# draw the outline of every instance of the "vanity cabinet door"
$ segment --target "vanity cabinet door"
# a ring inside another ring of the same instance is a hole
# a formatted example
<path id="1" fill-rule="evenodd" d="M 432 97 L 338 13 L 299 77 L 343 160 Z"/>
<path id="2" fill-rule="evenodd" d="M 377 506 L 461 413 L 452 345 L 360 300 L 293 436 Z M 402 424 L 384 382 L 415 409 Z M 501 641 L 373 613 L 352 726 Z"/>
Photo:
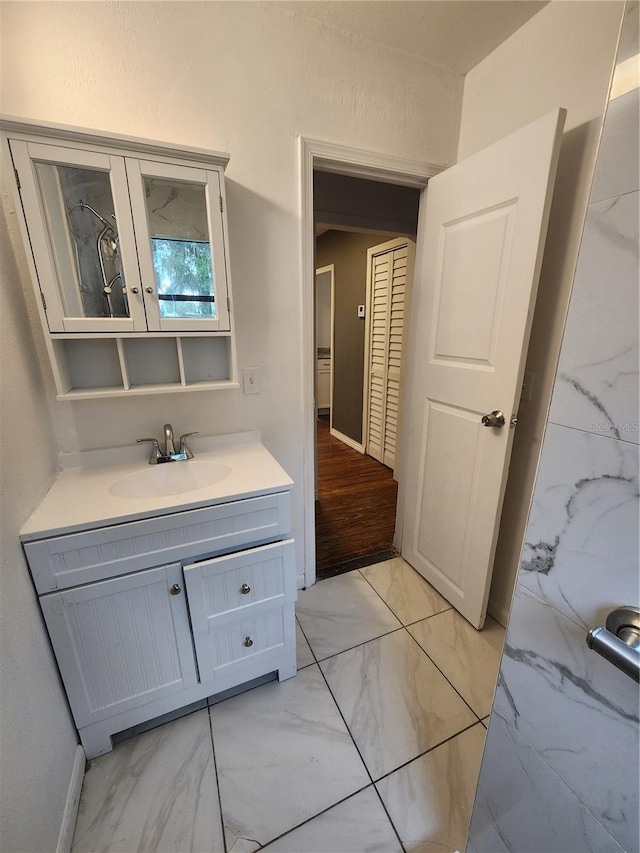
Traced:
<path id="1" fill-rule="evenodd" d="M 230 331 L 223 224 L 223 169 L 200 168 L 127 158 L 126 163 L 146 313 L 149 331 Z"/>
<path id="2" fill-rule="evenodd" d="M 256 659 L 280 656 L 286 644 L 295 648 L 293 606 L 296 596 L 294 539 L 184 566 L 184 574 L 200 676 L 203 682 L 227 672 L 229 668 L 252 664 Z"/>
<path id="3" fill-rule="evenodd" d="M 183 690 L 198 683 L 180 564 L 157 568 L 40 597 L 41 605 L 77 726 L 83 727 Z"/>
<path id="4" fill-rule="evenodd" d="M 124 157 L 71 147 L 11 139 L 10 143 L 11 155 L 20 180 L 20 194 L 48 327 L 51 333 L 102 332 L 139 332 L 147 329 L 144 304 L 140 295 L 140 282 Z"/>

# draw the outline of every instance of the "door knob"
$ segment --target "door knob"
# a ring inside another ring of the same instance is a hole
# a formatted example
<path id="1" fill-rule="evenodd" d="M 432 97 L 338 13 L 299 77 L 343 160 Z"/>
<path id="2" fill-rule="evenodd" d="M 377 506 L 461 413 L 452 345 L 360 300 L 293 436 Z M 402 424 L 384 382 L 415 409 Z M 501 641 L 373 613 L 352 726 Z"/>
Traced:
<path id="1" fill-rule="evenodd" d="M 170 594 L 173 595 L 179 595 L 181 592 L 181 587 L 177 584 L 173 584 L 171 588 L 170 589 Z"/>
<path id="2" fill-rule="evenodd" d="M 500 428 L 505 425 L 505 415 L 499 410 L 495 410 L 488 414 L 483 415 L 481 421 L 485 427 L 491 427 Z"/>

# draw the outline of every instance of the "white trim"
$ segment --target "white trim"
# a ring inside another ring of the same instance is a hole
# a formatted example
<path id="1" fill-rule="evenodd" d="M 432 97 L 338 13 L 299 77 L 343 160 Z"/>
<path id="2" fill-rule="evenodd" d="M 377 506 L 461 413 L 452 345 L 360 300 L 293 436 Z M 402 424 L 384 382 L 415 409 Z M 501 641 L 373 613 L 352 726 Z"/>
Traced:
<path id="1" fill-rule="evenodd" d="M 86 763 L 85 751 L 79 744 L 76 749 L 63 815 L 56 848 L 56 853 L 68 853 L 71 849 L 75 828 Z"/>
<path id="2" fill-rule="evenodd" d="M 362 454 L 366 453 L 364 445 L 359 443 L 335 429 L 330 427 L 330 435 L 339 440 L 351 448 L 357 451 Z"/>
<path id="3" fill-rule="evenodd" d="M 313 284 L 315 273 L 315 237 L 313 199 L 313 167 L 320 170 L 366 178 L 424 189 L 430 178 L 444 170 L 447 166 L 430 164 L 357 149 L 299 135 L 301 280 L 302 294 L 302 342 L 314 342 L 314 310 L 315 294 Z M 304 343 L 301 357 L 303 458 L 302 488 L 304 515 L 304 558 L 305 588 L 316 582 L 315 527 L 315 384 L 316 354 L 309 343 Z"/>
<path id="4" fill-rule="evenodd" d="M 83 128 L 62 124 L 31 120 L 9 115 L 0 115 L 0 129 L 13 137 L 22 134 L 47 138 L 86 145 L 97 145 L 101 148 L 108 147 L 129 152 L 133 151 L 145 154 L 171 157 L 178 154 L 183 161 L 186 153 L 189 159 L 225 167 L 230 159 L 227 153 L 178 144 L 135 137 L 99 130 Z"/>
<path id="5" fill-rule="evenodd" d="M 310 138 L 300 137 L 302 144 L 306 146 L 313 158 L 313 165 L 316 170 L 356 177 L 367 178 L 394 184 L 419 188 L 426 186 L 428 179 L 443 171 L 446 166 L 405 159 Z"/>
<path id="6" fill-rule="evenodd" d="M 510 608 L 505 607 L 492 599 L 490 599 L 487 608 L 488 614 L 501 625 L 506 629 L 510 612 Z"/>

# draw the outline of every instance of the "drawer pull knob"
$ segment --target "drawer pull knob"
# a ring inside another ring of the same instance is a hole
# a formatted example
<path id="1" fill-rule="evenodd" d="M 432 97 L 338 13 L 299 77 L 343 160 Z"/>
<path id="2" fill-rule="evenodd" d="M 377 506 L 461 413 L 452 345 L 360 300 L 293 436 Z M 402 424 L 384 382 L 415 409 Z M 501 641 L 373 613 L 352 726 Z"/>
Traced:
<path id="1" fill-rule="evenodd" d="M 181 592 L 181 587 L 177 584 L 173 584 L 171 588 L 170 589 L 170 594 L 173 595 L 179 595 Z"/>
<path id="2" fill-rule="evenodd" d="M 254 642 L 249 635 L 244 639 L 244 643 L 243 643 L 245 647 L 251 647 L 254 643 Z"/>
<path id="3" fill-rule="evenodd" d="M 243 583 L 240 589 L 241 593 L 244 595 L 248 594 L 251 590 L 251 588 L 248 584 L 244 583 Z"/>

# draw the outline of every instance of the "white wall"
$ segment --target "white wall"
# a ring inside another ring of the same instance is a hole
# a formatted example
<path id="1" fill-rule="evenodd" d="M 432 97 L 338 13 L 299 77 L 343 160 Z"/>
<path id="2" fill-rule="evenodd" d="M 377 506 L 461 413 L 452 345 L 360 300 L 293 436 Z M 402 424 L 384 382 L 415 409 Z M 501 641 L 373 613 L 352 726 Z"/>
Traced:
<path id="1" fill-rule="evenodd" d="M 4 113 L 229 151 L 228 208 L 239 364 L 261 367 L 261 395 L 248 396 L 232 391 L 123 400 L 52 403 L 53 418 L 62 450 L 117 446 L 157 432 L 167 419 L 180 431 L 197 430 L 204 434 L 259 428 L 267 445 L 298 484 L 294 512 L 294 532 L 298 540 L 299 572 L 303 560 L 301 338 L 300 240 L 297 135 L 301 134 L 365 149 L 436 163 L 455 161 L 463 80 L 460 75 L 441 70 L 405 53 L 353 37 L 269 3 L 18 3 L 3 3 L 2 105 Z"/>
<path id="2" fill-rule="evenodd" d="M 495 562 L 489 608 L 493 615 L 506 624 L 525 528 L 583 224 L 586 211 L 623 8 L 623 2 L 570 2 L 554 0 L 468 74 L 465 81 L 458 156 L 460 160 L 560 105 L 568 111 L 559 164 L 526 370 L 535 372 L 531 402 L 521 404 Z"/>
<path id="3" fill-rule="evenodd" d="M 55 470 L 56 445 L 30 326 L 38 322 L 33 297 L 25 302 L 5 222 L 5 213 L 0 207 L 0 279 L 2 290 L 2 307 L 0 311 L 0 339 L 2 350 L 2 369 L 0 373 L 0 431 L 2 446 L 0 505 L 0 799 L 0 848 L 4 851 L 31 851 L 40 853 L 55 850 L 77 745 L 77 740 L 18 538 L 19 528 L 46 489 Z M 11 199 L 3 198 L 8 218 L 13 219 Z"/>
<path id="4" fill-rule="evenodd" d="M 55 467 L 55 451 L 117 446 L 157 432 L 167 419 L 179 430 L 209 434 L 260 428 L 266 444 L 298 483 L 293 520 L 301 572 L 303 551 L 300 234 L 297 135 L 301 134 L 408 158 L 444 163 L 455 160 L 463 79 L 401 52 L 358 39 L 266 3 L 1 3 L 2 29 L 1 103 L 4 114 L 92 128 L 230 152 L 227 189 L 239 364 L 261 367 L 261 395 L 245 397 L 237 391 L 74 403 L 56 403 L 6 180 L 3 198 L 18 269 L 4 243 L 1 258 L 7 268 L 2 275 L 3 408 L 2 465 L 3 486 L 2 631 L 2 775 L 0 803 L 1 849 L 42 851 L 54 848 L 76 743 L 17 541 L 18 527 L 45 489 Z"/>

